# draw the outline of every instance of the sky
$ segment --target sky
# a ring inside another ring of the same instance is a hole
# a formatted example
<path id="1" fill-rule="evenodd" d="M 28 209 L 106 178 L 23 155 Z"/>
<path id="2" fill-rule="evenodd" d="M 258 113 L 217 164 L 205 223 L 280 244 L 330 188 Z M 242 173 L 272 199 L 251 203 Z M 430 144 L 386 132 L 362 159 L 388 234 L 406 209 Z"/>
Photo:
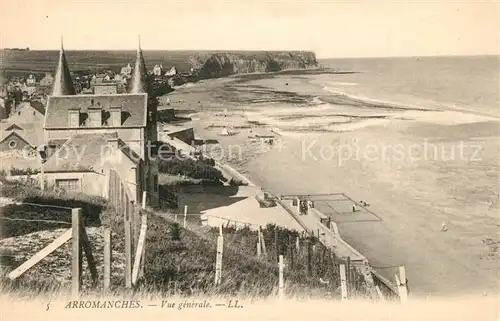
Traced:
<path id="1" fill-rule="evenodd" d="M 137 34 L 141 36 L 141 46 L 145 50 L 313 50 L 319 58 L 340 57 L 369 57 L 500 54 L 500 1 L 495 0 L 489 1 L 382 1 L 370 0 L 344 1 L 284 0 L 280 1 L 244 0 L 221 1 L 217 0 L 184 1 L 158 0 L 123 0 L 119 1 L 103 0 L 2 0 L 2 13 L 0 17 L 0 48 L 29 47 L 33 50 L 58 49 L 60 45 L 60 36 L 64 37 L 64 47 L 68 50 L 134 50 L 137 45 Z"/>

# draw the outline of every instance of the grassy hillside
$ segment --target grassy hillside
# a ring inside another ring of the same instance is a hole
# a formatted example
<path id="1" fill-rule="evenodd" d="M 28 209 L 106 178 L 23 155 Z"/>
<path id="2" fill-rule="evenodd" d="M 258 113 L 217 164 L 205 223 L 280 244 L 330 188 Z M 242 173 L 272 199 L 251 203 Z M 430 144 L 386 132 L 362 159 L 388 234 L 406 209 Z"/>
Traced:
<path id="1" fill-rule="evenodd" d="M 213 286 L 215 271 L 216 245 L 218 230 L 209 227 L 193 226 L 184 229 L 163 214 L 149 212 L 145 274 L 141 282 L 132 292 L 145 294 L 154 293 L 163 295 L 174 292 L 183 295 L 206 294 L 236 294 L 240 296 L 266 296 L 275 294 L 278 282 L 278 270 L 275 245 L 275 229 L 278 236 L 280 252 L 286 257 L 285 280 L 287 295 L 302 296 L 321 296 L 338 297 L 338 269 L 334 269 L 334 258 L 328 250 L 317 244 L 311 252 L 311 273 L 307 273 L 307 239 L 300 237 L 301 248 L 298 252 L 294 247 L 297 233 L 270 225 L 263 231 L 268 253 L 268 257 L 256 258 L 257 233 L 248 229 L 224 228 L 224 251 L 222 273 L 222 283 L 217 289 Z M 1 187 L 2 195 L 20 201 L 40 204 L 84 208 L 88 225 L 87 230 L 102 280 L 102 224 L 111 225 L 113 232 L 113 263 L 112 290 L 116 295 L 124 292 L 123 268 L 124 264 L 123 217 L 115 213 L 104 200 L 83 195 L 73 195 L 52 191 L 41 191 L 37 187 L 3 181 Z M 10 257 L 10 261 L 2 259 L 5 273 L 9 272 L 61 234 L 68 226 L 46 223 L 2 220 L 4 230 L 0 240 L 0 247 L 3 258 Z M 2 279 L 1 284 L 2 290 L 34 293 L 67 290 L 71 278 L 70 271 L 71 243 L 67 243 L 37 265 L 15 282 Z M 38 209 L 33 205 L 11 204 L 3 207 L 2 218 L 17 219 L 71 221 L 67 209 Z M 90 286 L 89 274 L 84 261 L 84 291 L 96 293 Z M 330 281 L 325 285 L 320 279 Z M 310 239 L 311 244 L 315 243 L 315 239 Z"/>
<path id="2" fill-rule="evenodd" d="M 294 55 L 301 55 L 305 52 L 293 51 L 295 52 L 249 51 L 236 51 L 232 52 L 224 51 L 179 51 L 157 50 L 145 50 L 143 53 L 148 70 L 150 70 L 157 64 L 163 64 L 164 69 L 169 69 L 175 66 L 179 72 L 187 72 L 193 66 L 191 62 L 196 61 L 201 64 L 213 54 L 232 54 L 237 55 L 246 59 L 254 59 L 259 60 L 266 59 L 270 55 L 283 60 L 289 59 L 290 52 Z M 0 50 L 0 64 L 5 75 L 3 76 L 22 75 L 32 72 L 37 72 L 41 74 L 48 72 L 53 73 L 55 70 L 59 53 L 55 50 L 13 51 Z M 109 69 L 118 71 L 129 62 L 133 66 L 136 56 L 135 50 L 125 51 L 66 50 L 66 57 L 71 71 L 73 72 Z"/>

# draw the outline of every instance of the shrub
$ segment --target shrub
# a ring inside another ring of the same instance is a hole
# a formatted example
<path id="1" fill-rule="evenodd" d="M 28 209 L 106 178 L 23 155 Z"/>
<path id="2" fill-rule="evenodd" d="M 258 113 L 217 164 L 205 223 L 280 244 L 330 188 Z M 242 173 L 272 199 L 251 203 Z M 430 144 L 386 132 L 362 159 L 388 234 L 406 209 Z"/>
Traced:
<path id="1" fill-rule="evenodd" d="M 199 162 L 200 160 L 200 162 L 213 167 L 214 165 L 215 167 L 215 161 L 214 159 L 202 156 L 201 155 L 198 159 Z"/>
<path id="2" fill-rule="evenodd" d="M 12 167 L 10 170 L 10 175 L 34 175 L 39 173 L 40 171 L 39 169 L 25 168 L 16 168 Z"/>
<path id="3" fill-rule="evenodd" d="M 171 231 L 170 229 L 171 236 L 171 240 L 178 241 L 180 241 L 180 235 L 181 237 L 180 231 L 180 227 L 178 223 L 173 223 L 171 226 Z"/>
<path id="4" fill-rule="evenodd" d="M 248 184 L 237 178 L 234 178 L 234 177 L 230 179 L 229 184 L 229 185 L 234 186 L 247 186 Z"/>
<path id="5" fill-rule="evenodd" d="M 173 188 L 171 186 L 163 185 L 159 185 L 159 196 L 162 204 L 159 209 L 173 209 L 178 208 L 178 199 Z"/>
<path id="6" fill-rule="evenodd" d="M 190 177 L 196 179 L 203 179 L 211 181 L 225 181 L 224 177 L 221 172 L 217 169 L 210 165 L 206 164 L 206 160 L 200 160 L 184 159 L 172 158 L 168 160 L 160 160 L 158 164 L 159 171 L 162 173 L 166 173 L 176 175 L 182 175 Z"/>
<path id="7" fill-rule="evenodd" d="M 71 222 L 71 215 L 69 209 L 63 208 L 82 208 L 82 212 L 87 226 L 100 226 L 102 213 L 108 209 L 107 201 L 100 197 L 87 195 L 82 193 L 71 193 L 63 190 L 47 189 L 43 191 L 38 186 L 16 181 L 4 181 L 1 186 L 0 193 L 3 197 L 11 198 L 15 201 L 40 205 L 46 205 L 43 207 L 26 204 L 13 204 L 5 206 L 1 214 L 4 217 L 14 218 L 35 219 L 54 220 Z M 4 237 L 29 233 L 46 229 L 59 228 L 62 226 L 50 223 L 45 223 L 35 222 L 23 224 L 19 224 L 15 221 L 5 220 L 2 224 L 2 233 Z"/>

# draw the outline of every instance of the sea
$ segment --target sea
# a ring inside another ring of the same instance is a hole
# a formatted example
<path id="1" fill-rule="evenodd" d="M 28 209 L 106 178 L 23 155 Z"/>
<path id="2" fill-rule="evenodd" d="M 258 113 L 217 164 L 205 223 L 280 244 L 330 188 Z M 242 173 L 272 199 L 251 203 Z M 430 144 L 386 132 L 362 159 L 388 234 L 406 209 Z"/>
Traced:
<path id="1" fill-rule="evenodd" d="M 357 98 L 415 106 L 440 110 L 446 110 L 463 111 L 480 115 L 499 117 L 499 92 L 500 56 L 440 56 L 436 57 L 337 59 L 318 60 L 322 65 L 342 71 L 351 71 L 356 72 L 348 74 L 320 75 L 315 76 L 317 82 L 323 84 L 327 91 L 343 93 Z"/>
<path id="2" fill-rule="evenodd" d="M 500 117 L 499 102 L 499 92 L 500 56 L 440 56 L 434 57 L 375 58 L 330 59 L 317 59 L 321 65 L 339 71 L 346 71 L 351 73 L 318 74 L 308 78 L 308 83 L 321 87 L 324 94 L 330 93 L 334 95 L 342 94 L 345 99 L 351 99 L 374 107 L 373 103 L 390 103 L 405 107 L 420 107 L 429 109 L 462 111 L 479 115 L 496 117 Z M 58 51 L 3 51 L 0 55 L 0 69 L 4 77 L 9 74 L 25 74 L 29 72 L 53 72 L 57 61 Z M 118 68 L 134 61 L 135 51 L 66 51 L 66 56 L 71 70 L 91 70 L 97 68 Z M 176 67 L 179 71 L 187 71 L 190 67 L 189 58 L 198 54 L 194 51 L 152 51 L 144 50 L 144 56 L 149 69 L 156 64 L 162 64 L 166 68 Z"/>

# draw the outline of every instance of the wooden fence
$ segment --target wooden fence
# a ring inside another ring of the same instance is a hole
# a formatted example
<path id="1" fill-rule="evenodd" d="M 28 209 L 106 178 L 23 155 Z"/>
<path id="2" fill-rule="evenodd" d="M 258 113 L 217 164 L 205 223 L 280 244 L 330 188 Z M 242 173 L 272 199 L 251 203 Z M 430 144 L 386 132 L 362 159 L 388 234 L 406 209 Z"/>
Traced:
<path id="1" fill-rule="evenodd" d="M 147 213 L 144 211 L 146 207 L 146 191 L 142 191 L 142 198 L 140 206 L 133 201 L 134 198 L 128 187 L 128 185 L 114 169 L 110 169 L 108 173 L 108 191 L 106 196 L 113 207 L 117 217 L 123 216 L 124 239 L 125 269 L 124 278 L 126 287 L 130 288 L 137 283 L 140 278 L 144 275 L 144 263 L 146 247 L 147 221 Z M 112 245 L 111 243 L 113 231 L 110 226 L 104 226 L 104 289 L 108 290 L 110 286 L 112 257 L 111 252 Z"/>
<path id="2" fill-rule="evenodd" d="M 269 258 L 277 262 L 280 275 L 279 288 L 279 296 L 283 298 L 285 291 L 283 288 L 283 278 L 287 278 L 282 275 L 284 268 L 291 269 L 304 269 L 308 277 L 312 277 L 325 284 L 331 289 L 335 291 L 340 288 L 343 300 L 350 298 L 362 296 L 377 299 L 373 283 L 368 274 L 357 264 L 352 264 L 350 257 L 341 258 L 334 255 L 333 251 L 329 248 L 321 243 L 319 239 L 313 236 L 292 237 L 285 235 L 278 229 L 271 231 L 259 229 L 256 255 L 259 257 Z"/>
<path id="3" fill-rule="evenodd" d="M 147 221 L 148 217 L 145 211 L 146 205 L 146 190 L 142 194 L 142 201 L 140 207 L 135 204 L 131 193 L 125 182 L 115 170 L 111 169 L 107 174 L 108 178 L 106 196 L 113 207 L 116 217 L 123 215 L 125 266 L 124 278 L 126 287 L 129 288 L 136 284 L 144 273 L 144 261 L 146 245 Z M 66 243 L 71 240 L 72 244 L 71 260 L 72 292 L 73 296 L 79 296 L 82 284 L 82 266 L 84 254 L 88 263 L 93 287 L 98 284 L 98 273 L 94 257 L 93 248 L 86 231 L 84 216 L 81 208 L 64 208 L 72 210 L 72 218 L 71 227 L 63 233 L 52 242 L 8 274 L 8 279 L 15 280 L 42 260 Z M 103 229 L 104 250 L 103 285 L 104 290 L 109 290 L 111 284 L 112 246 L 113 232 L 109 223 Z M 115 218 L 110 218 L 109 222 L 116 222 Z M 60 221 L 59 223 L 69 224 L 68 222 Z"/>
<path id="4" fill-rule="evenodd" d="M 95 262 L 91 244 L 88 237 L 84 223 L 82 209 L 80 208 L 74 208 L 72 211 L 72 218 L 71 227 L 63 233 L 52 242 L 18 267 L 8 274 L 8 278 L 14 280 L 22 275 L 50 254 L 69 241 L 72 240 L 72 258 L 71 265 L 72 285 L 71 290 L 73 296 L 78 296 L 82 285 L 82 273 L 83 253 L 85 255 L 91 275 L 93 287 L 97 284 L 98 278 L 98 274 Z"/>

